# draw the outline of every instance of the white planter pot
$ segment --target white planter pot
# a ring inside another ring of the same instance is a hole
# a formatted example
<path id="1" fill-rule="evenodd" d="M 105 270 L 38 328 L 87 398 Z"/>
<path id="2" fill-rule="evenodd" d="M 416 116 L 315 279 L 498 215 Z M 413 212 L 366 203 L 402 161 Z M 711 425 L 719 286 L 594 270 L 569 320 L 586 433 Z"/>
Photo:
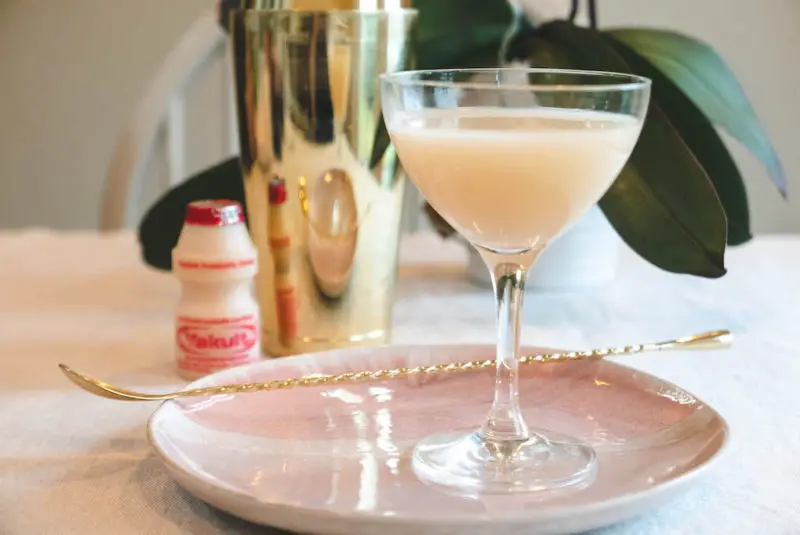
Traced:
<path id="1" fill-rule="evenodd" d="M 614 278 L 617 270 L 621 240 L 600 209 L 595 205 L 575 226 L 564 234 L 543 252 L 528 277 L 527 288 L 540 291 L 584 288 L 597 286 L 608 283 Z M 468 276 L 475 283 L 481 286 L 491 286 L 490 276 L 484 262 L 475 249 L 468 245 L 469 250 Z"/>

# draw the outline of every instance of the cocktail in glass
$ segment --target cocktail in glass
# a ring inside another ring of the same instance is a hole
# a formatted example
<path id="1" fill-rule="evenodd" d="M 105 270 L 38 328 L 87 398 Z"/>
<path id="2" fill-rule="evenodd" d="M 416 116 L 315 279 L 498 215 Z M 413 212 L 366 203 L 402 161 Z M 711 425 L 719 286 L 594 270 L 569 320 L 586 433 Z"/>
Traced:
<path id="1" fill-rule="evenodd" d="M 475 247 L 491 271 L 497 302 L 498 343 L 494 401 L 486 422 L 474 432 L 445 432 L 423 439 L 413 450 L 413 469 L 422 480 L 468 493 L 498 493 L 548 491 L 587 484 L 596 470 L 595 450 L 580 441 L 528 427 L 521 414 L 518 396 L 518 365 L 521 312 L 526 274 L 542 251 L 598 201 L 622 170 L 638 139 L 649 103 L 650 81 L 642 77 L 610 73 L 540 69 L 471 69 L 463 70 L 413 71 L 383 75 L 382 96 L 384 119 L 403 168 L 433 208 Z"/>

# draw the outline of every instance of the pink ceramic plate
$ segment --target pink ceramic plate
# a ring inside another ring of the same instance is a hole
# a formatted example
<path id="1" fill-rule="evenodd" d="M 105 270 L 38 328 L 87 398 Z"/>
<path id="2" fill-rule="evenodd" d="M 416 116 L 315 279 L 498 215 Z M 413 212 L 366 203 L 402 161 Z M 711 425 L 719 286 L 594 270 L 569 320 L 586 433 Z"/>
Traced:
<path id="1" fill-rule="evenodd" d="M 433 432 L 460 428 L 473 429 L 483 421 L 491 402 L 493 373 L 477 372 L 418 380 L 402 380 L 309 388 L 235 396 L 187 399 L 163 404 L 152 417 L 148 427 L 151 444 L 178 482 L 193 494 L 219 508 L 250 521 L 305 533 L 353 535 L 364 534 L 396 535 L 551 534 L 573 533 L 613 523 L 640 513 L 682 491 L 718 454 L 729 436 L 725 422 L 712 408 L 681 388 L 657 378 L 608 361 L 526 366 L 521 379 L 521 398 L 529 424 L 587 440 L 596 448 L 599 464 L 596 480 L 587 488 L 562 495 L 528 494 L 466 498 L 450 495 L 419 482 L 409 466 L 408 453 L 416 440 Z M 283 377 L 357 369 L 420 365 L 467 359 L 492 358 L 493 346 L 391 346 L 382 348 L 336 351 L 270 361 L 222 372 L 192 383 L 192 387 L 237 382 L 264 381 Z"/>

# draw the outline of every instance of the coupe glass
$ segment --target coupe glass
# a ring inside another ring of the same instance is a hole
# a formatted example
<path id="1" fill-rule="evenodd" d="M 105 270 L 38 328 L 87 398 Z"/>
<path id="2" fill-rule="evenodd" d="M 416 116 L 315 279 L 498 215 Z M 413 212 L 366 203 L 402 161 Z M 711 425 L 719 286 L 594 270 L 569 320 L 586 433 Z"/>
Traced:
<path id="1" fill-rule="evenodd" d="M 545 248 L 598 201 L 621 171 L 637 142 L 649 102 L 650 80 L 636 76 L 599 72 L 511 68 L 398 72 L 382 76 L 382 99 L 384 116 L 394 147 L 405 170 L 434 209 L 478 250 L 492 275 L 497 304 L 497 365 L 493 405 L 483 426 L 472 432 L 446 432 L 425 438 L 414 447 L 412 465 L 417 476 L 430 483 L 452 487 L 463 493 L 505 493 L 561 490 L 590 483 L 597 467 L 594 449 L 579 440 L 528 427 L 522 416 L 518 396 L 518 361 L 522 303 L 527 272 Z"/>

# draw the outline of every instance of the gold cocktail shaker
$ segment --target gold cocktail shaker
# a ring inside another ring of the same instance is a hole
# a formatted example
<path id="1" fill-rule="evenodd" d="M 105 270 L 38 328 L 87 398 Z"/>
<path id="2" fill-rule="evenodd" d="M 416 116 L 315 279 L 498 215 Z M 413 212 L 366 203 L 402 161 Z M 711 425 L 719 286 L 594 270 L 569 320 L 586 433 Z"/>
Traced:
<path id="1" fill-rule="evenodd" d="M 407 0 L 245 0 L 229 19 L 233 53 L 242 166 L 250 232 L 259 250 L 259 272 L 256 285 L 261 310 L 263 351 L 273 357 L 341 347 L 382 344 L 388 342 L 395 283 L 404 186 L 403 175 L 382 125 L 379 74 L 404 68 L 408 64 L 415 11 L 406 8 Z"/>

